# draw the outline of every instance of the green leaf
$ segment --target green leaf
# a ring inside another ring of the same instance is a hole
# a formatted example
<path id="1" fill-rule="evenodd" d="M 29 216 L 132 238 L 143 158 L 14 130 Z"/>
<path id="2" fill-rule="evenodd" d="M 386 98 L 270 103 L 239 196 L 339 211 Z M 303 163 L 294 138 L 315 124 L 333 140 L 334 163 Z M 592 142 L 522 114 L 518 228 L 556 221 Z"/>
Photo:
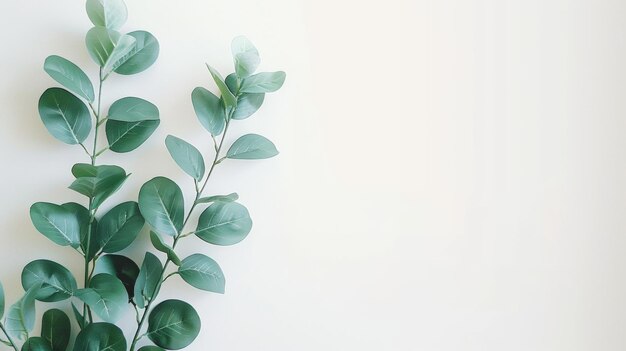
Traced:
<path id="1" fill-rule="evenodd" d="M 192 93 L 192 101 L 195 112 L 200 122 L 206 130 L 210 132 L 214 136 L 220 135 L 224 129 L 226 117 L 224 111 L 224 109 L 219 98 L 205 88 L 197 87 Z"/>
<path id="2" fill-rule="evenodd" d="M 63 57 L 52 55 L 45 60 L 44 69 L 54 80 L 65 87 L 70 91 L 85 99 L 90 102 L 93 102 L 95 98 L 93 85 L 86 74 L 76 65 Z"/>
<path id="3" fill-rule="evenodd" d="M 97 237 L 103 252 L 112 253 L 120 251 L 128 247 L 137 237 L 144 225 L 145 221 L 141 214 L 137 203 L 133 201 L 129 201 L 116 206 L 101 218 L 98 226 Z"/>
<path id="4" fill-rule="evenodd" d="M 198 181 L 199 181 L 203 178 L 205 170 L 205 163 L 202 154 L 192 145 L 181 139 L 171 135 L 168 135 L 165 142 L 168 150 L 171 156 L 174 160 L 181 168 L 183 171 Z"/>
<path id="5" fill-rule="evenodd" d="M 263 136 L 255 134 L 248 134 L 237 139 L 229 149 L 227 153 L 226 157 L 232 159 L 264 159 L 273 157 L 278 155 L 278 151 L 273 143 Z"/>
<path id="6" fill-rule="evenodd" d="M 28 289 L 23 297 L 10 307 L 7 313 L 5 324 L 5 329 L 10 336 L 24 340 L 27 338 L 28 332 L 34 328 L 36 312 L 35 309 L 35 297 L 40 287 L 38 286 L 34 286 Z"/>
<path id="7" fill-rule="evenodd" d="M 232 118 L 236 120 L 242 120 L 247 118 L 259 110 L 264 101 L 265 94 L 261 93 L 257 94 L 249 93 L 242 93 L 238 98 L 238 103 Z"/>
<path id="8" fill-rule="evenodd" d="M 135 38 L 136 42 L 132 51 L 123 59 L 121 64 L 114 70 L 117 74 L 128 75 L 140 73 L 150 67 L 157 59 L 159 54 L 160 48 L 158 41 L 151 33 L 144 31 L 136 31 L 127 34 Z"/>
<path id="9" fill-rule="evenodd" d="M 245 36 L 240 36 L 233 39 L 231 46 L 232 54 L 234 59 L 236 74 L 241 78 L 246 78 L 255 72 L 260 62 L 260 58 L 258 50 L 254 46 Z"/>
<path id="10" fill-rule="evenodd" d="M 32 222 L 37 230 L 56 244 L 63 246 L 71 246 L 77 249 L 80 245 L 80 223 L 77 215 L 70 210 L 58 205 L 49 203 L 39 202 L 32 205 L 30 209 L 30 215 Z"/>
<path id="11" fill-rule="evenodd" d="M 38 108 L 41 119 L 52 136 L 65 143 L 72 145 L 79 144 L 85 141 L 89 134 L 92 126 L 91 117 L 87 106 L 78 98 L 66 90 L 61 88 L 48 88 L 42 95 L 40 99 Z"/>
<path id="12" fill-rule="evenodd" d="M 23 287 L 26 291 L 34 287 L 38 287 L 36 294 L 36 299 L 40 301 L 49 302 L 58 302 L 70 298 L 74 293 L 77 288 L 77 284 L 72 274 L 68 269 L 57 263 L 49 260 L 40 259 L 31 262 L 24 267 L 21 276 L 21 282 Z"/>
<path id="13" fill-rule="evenodd" d="M 87 13 L 89 18 L 95 26 L 105 27 L 110 29 L 119 30 L 127 20 L 128 14 L 127 8 L 123 0 L 87 0 L 86 7 Z"/>
<path id="14" fill-rule="evenodd" d="M 125 337 L 121 329 L 116 326 L 116 325 L 108 323 L 91 323 L 78 334 L 73 350 L 74 351 L 126 351 L 126 347 L 127 345 Z"/>
<path id="15" fill-rule="evenodd" d="M 169 179 L 164 177 L 156 177 L 142 185 L 139 195 L 139 207 L 142 214 L 146 220 L 156 232 L 174 237 L 182 230 L 184 211 L 184 201 L 182 192 L 176 183 Z"/>
<path id="16" fill-rule="evenodd" d="M 178 272 L 182 279 L 192 286 L 202 290 L 223 294 L 225 290 L 225 280 L 223 272 L 216 261 L 202 254 L 193 254 L 183 260 L 178 270 Z"/>
<path id="17" fill-rule="evenodd" d="M 224 103 L 224 106 L 228 109 L 235 108 L 237 104 L 237 100 L 236 98 L 229 89 L 225 83 L 222 77 L 214 68 L 207 64 L 207 68 L 208 68 L 219 90 L 222 95 L 222 99 Z"/>
<path id="18" fill-rule="evenodd" d="M 197 337 L 201 328 L 201 322 L 197 313 L 193 307 L 187 303 L 179 300 L 166 300 L 157 305 L 150 314 L 148 321 L 148 330 L 147 334 L 150 340 L 160 347 L 170 350 L 176 350 L 184 348 L 191 344 Z"/>
<path id="19" fill-rule="evenodd" d="M 157 107 L 149 101 L 135 97 L 125 97 L 114 102 L 110 107 L 108 113 L 108 119 L 125 122 L 137 122 L 149 120 L 159 120 L 159 111 Z"/>
<path id="20" fill-rule="evenodd" d="M 5 296 L 3 287 L 1 281 L 0 284 L 0 319 L 3 317 L 5 308 Z"/>
<path id="21" fill-rule="evenodd" d="M 72 301 L 71 305 L 73 313 L 77 323 L 78 324 L 80 329 L 82 329 L 85 327 L 84 323 L 84 319 L 81 313 L 78 309 L 74 304 Z"/>
<path id="22" fill-rule="evenodd" d="M 93 277 L 90 281 L 89 288 L 81 289 L 76 292 L 76 296 L 88 305 L 104 321 L 113 323 L 118 321 L 122 314 L 129 300 L 125 287 L 121 281 L 113 275 L 102 273 Z"/>
<path id="23" fill-rule="evenodd" d="M 238 77 L 236 73 L 230 73 L 225 79 L 225 83 L 230 91 L 234 94 L 233 95 L 237 96 L 239 91 L 241 81 L 239 77 Z"/>
<path id="24" fill-rule="evenodd" d="M 158 233 L 154 232 L 155 231 L 150 231 L 150 238 L 153 245 L 158 251 L 162 252 L 167 254 L 169 260 L 178 266 L 182 263 L 174 251 L 173 248 L 164 243 Z"/>
<path id="25" fill-rule="evenodd" d="M 87 32 L 86 39 L 86 43 L 87 49 L 91 57 L 100 67 L 104 67 L 116 46 L 122 35 L 118 32 L 104 27 L 94 27 Z"/>
<path id="26" fill-rule="evenodd" d="M 51 351 L 66 351 L 69 342 L 71 331 L 71 326 L 69 317 L 62 311 L 58 309 L 50 309 L 43 314 L 42 320 L 41 337 L 45 340 Z"/>
<path id="27" fill-rule="evenodd" d="M 121 255 L 104 255 L 98 260 L 96 268 L 96 273 L 107 273 L 116 276 L 123 284 L 126 290 L 130 301 L 134 296 L 134 286 L 139 274 L 139 268 L 135 262 L 129 258 Z"/>
<path id="28" fill-rule="evenodd" d="M 231 202 L 235 201 L 239 199 L 239 197 L 237 193 L 230 193 L 232 194 L 224 195 L 216 195 L 202 198 L 197 201 L 198 204 L 203 203 L 222 202 Z"/>
<path id="29" fill-rule="evenodd" d="M 103 79 L 123 63 L 123 60 L 132 52 L 135 47 L 136 42 L 135 38 L 129 35 L 122 35 L 117 42 L 114 49 L 110 54 L 105 64 L 102 69 Z"/>
<path id="30" fill-rule="evenodd" d="M 144 346 L 140 348 L 139 351 L 165 351 L 161 348 L 156 346 Z"/>
<path id="31" fill-rule="evenodd" d="M 265 93 L 272 92 L 276 91 L 281 88 L 284 82 L 286 77 L 286 73 L 281 71 L 276 72 L 264 72 L 253 75 L 244 79 L 241 86 L 240 91 L 242 93 Z"/>
<path id="32" fill-rule="evenodd" d="M 160 282 L 163 269 L 161 262 L 156 256 L 147 251 L 134 288 L 134 296 L 135 302 L 139 308 L 144 308 L 146 303 L 150 301 L 156 290 Z"/>
<path id="33" fill-rule="evenodd" d="M 91 209 L 97 209 L 102 203 L 119 189 L 128 177 L 123 168 L 117 166 L 107 165 L 94 166 L 89 164 L 75 164 L 72 169 L 72 173 L 75 175 L 76 179 L 68 188 L 76 191 L 81 194 L 93 199 Z"/>
<path id="34" fill-rule="evenodd" d="M 60 205 L 74 214 L 79 222 L 80 232 L 80 247 L 83 253 L 87 253 L 89 251 L 86 257 L 90 260 L 93 258 L 100 248 L 95 239 L 89 240 L 90 250 L 87 251 L 89 228 L 91 217 L 89 210 L 77 203 L 70 202 Z M 91 224 L 91 236 L 95 238 L 97 230 L 97 220 L 94 218 Z"/>
<path id="35" fill-rule="evenodd" d="M 109 149 L 115 152 L 120 153 L 130 152 L 140 146 L 150 137 L 160 124 L 160 120 L 149 120 L 134 122 L 123 122 L 112 120 L 108 120 L 106 123 L 106 134 L 109 145 Z"/>
<path id="36" fill-rule="evenodd" d="M 227 203 L 221 202 L 215 202 L 204 210 L 199 219 L 197 228 L 195 234 L 203 240 L 209 243 L 217 245 L 226 246 L 235 244 L 243 240 L 249 233 L 252 227 L 252 221 L 246 208 L 241 204 L 234 202 Z"/>
<path id="37" fill-rule="evenodd" d="M 21 351 L 53 351 L 47 341 L 40 337 L 30 337 L 23 345 L 21 349 Z"/>

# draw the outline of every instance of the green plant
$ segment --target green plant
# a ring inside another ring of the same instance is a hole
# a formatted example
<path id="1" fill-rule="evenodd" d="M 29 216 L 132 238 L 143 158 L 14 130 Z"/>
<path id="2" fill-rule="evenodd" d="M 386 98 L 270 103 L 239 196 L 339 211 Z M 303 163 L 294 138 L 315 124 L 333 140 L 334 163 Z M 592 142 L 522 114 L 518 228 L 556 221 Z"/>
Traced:
<path id="1" fill-rule="evenodd" d="M 75 351 L 134 351 L 145 336 L 157 346 L 142 346 L 139 351 L 175 350 L 187 347 L 200 333 L 200 316 L 190 304 L 179 300 L 157 301 L 164 281 L 176 275 L 193 287 L 215 293 L 223 293 L 225 288 L 224 275 L 218 263 L 200 252 L 180 260 L 175 250 L 179 241 L 192 235 L 214 245 L 232 245 L 244 239 L 251 230 L 252 222 L 247 209 L 239 203 L 237 194 L 204 196 L 208 182 L 217 165 L 228 159 L 265 159 L 279 154 L 273 143 L 258 134 L 242 135 L 225 151 L 225 137 L 232 121 L 247 119 L 261 107 L 266 93 L 278 90 L 285 80 L 285 72 L 254 73 L 261 61 L 257 50 L 244 36 L 233 39 L 232 50 L 236 71 L 224 79 L 215 69 L 206 65 L 220 93 L 220 98 L 204 88 L 196 88 L 192 94 L 192 103 L 200 123 L 209 133 L 214 144 L 213 161 L 206 164 L 201 152 L 189 143 L 171 135 L 166 138 L 166 147 L 176 164 L 194 180 L 194 201 L 185 213 L 183 193 L 175 181 L 162 177 L 153 178 L 141 187 L 138 202 L 129 201 L 114 206 L 102 216 L 98 210 L 123 184 L 129 176 L 119 165 L 97 165 L 97 157 L 107 151 L 122 153 L 134 150 L 149 138 L 159 124 L 159 111 L 152 103 L 136 97 L 121 98 L 110 106 L 106 115 L 102 114 L 101 100 L 103 84 L 112 73 L 127 75 L 138 73 L 152 65 L 158 57 L 159 43 L 150 33 L 143 31 L 122 34 L 117 31 L 127 20 L 127 10 L 122 0 L 87 0 L 87 14 L 95 26 L 86 35 L 87 50 L 99 67 L 97 96 L 90 79 L 79 67 L 59 56 L 47 57 L 44 70 L 65 88 L 50 88 L 44 92 L 39 102 L 39 112 L 44 125 L 54 137 L 67 144 L 79 145 L 89 157 L 89 163 L 77 163 L 71 168 L 75 179 L 68 188 L 86 196 L 87 207 L 77 203 L 56 204 L 40 202 L 31 206 L 30 215 L 36 229 L 56 244 L 70 247 L 80 254 L 84 263 L 83 280 L 81 289 L 70 270 L 55 262 L 41 259 L 29 263 L 22 272 L 23 296 L 8 309 L 0 330 L 5 337 L 1 342 L 17 351 L 22 340 L 21 350 L 65 351 L 73 340 Z M 165 264 L 154 254 L 146 250 L 141 266 L 118 252 L 130 246 L 141 232 L 146 221 L 150 227 L 150 240 L 155 249 L 164 255 Z M 31 336 L 36 317 L 35 303 L 67 301 L 78 329 L 72 330 L 71 318 L 61 309 L 49 309 L 43 314 L 41 336 Z M 114 324 L 130 308 L 135 310 L 137 326 L 129 343 L 120 328 Z M 184 231 L 192 215 L 200 206 L 205 206 L 194 230 Z M 98 131 L 104 125 L 108 146 L 99 149 Z M 4 292 L 0 284 L 0 320 L 5 312 Z M 88 148 L 84 142 L 93 134 L 93 146 Z"/>

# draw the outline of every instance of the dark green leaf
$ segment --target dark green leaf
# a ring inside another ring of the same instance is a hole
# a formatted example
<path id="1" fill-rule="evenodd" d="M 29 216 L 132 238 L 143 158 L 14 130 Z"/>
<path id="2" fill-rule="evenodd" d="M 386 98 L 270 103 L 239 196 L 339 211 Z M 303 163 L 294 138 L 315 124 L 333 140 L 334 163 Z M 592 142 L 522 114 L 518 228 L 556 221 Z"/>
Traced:
<path id="1" fill-rule="evenodd" d="M 157 233 L 153 231 L 150 231 L 150 238 L 153 245 L 158 251 L 162 252 L 167 254 L 169 260 L 178 266 L 182 263 L 174 251 L 173 248 L 165 244 Z"/>
<path id="2" fill-rule="evenodd" d="M 76 213 L 62 206 L 49 203 L 39 202 L 32 205 L 30 209 L 30 217 L 36 229 L 42 234 L 57 244 L 63 246 L 71 246 L 77 249 L 80 245 L 80 223 Z"/>
<path id="3" fill-rule="evenodd" d="M 93 198 L 92 205 L 92 209 L 96 209 L 109 197 L 118 190 L 128 177 L 125 171 L 121 167 L 109 165 L 104 165 L 94 166 L 87 164 L 75 164 L 71 172 L 78 178 L 68 187 L 88 197 Z"/>
<path id="4" fill-rule="evenodd" d="M 135 302 L 139 308 L 144 308 L 146 302 L 149 302 L 156 290 L 161 280 L 161 278 L 163 267 L 159 259 L 150 252 L 146 252 L 146 254 L 134 288 L 134 296 Z"/>
<path id="5" fill-rule="evenodd" d="M 42 321 L 41 335 L 52 351 L 65 351 L 68 345 L 71 332 L 71 326 L 69 317 L 62 311 L 58 309 L 50 309 L 43 314 Z"/>
<path id="6" fill-rule="evenodd" d="M 182 230 L 184 211 L 184 200 L 181 190 L 176 183 L 169 179 L 164 177 L 156 177 L 144 184 L 141 189 L 139 195 L 139 207 L 143 216 L 146 220 L 153 228 L 157 232 L 174 237 Z"/>
<path id="7" fill-rule="evenodd" d="M 68 60 L 59 56 L 53 55 L 45 59 L 44 69 L 52 78 L 72 92 L 76 94 L 90 102 L 93 102 L 95 98 L 93 86 L 86 74 L 77 66 Z"/>
<path id="8" fill-rule="evenodd" d="M 152 342 L 163 348 L 171 350 L 176 350 L 184 348 L 191 344 L 198 335 L 201 328 L 201 322 L 197 313 L 193 307 L 185 302 L 177 300 L 166 300 L 155 307 L 149 316 L 148 323 L 148 336 Z"/>
<path id="9" fill-rule="evenodd" d="M 134 261 L 127 257 L 119 255 L 104 255 L 98 260 L 96 270 L 97 273 L 107 273 L 115 276 L 123 283 L 130 300 L 134 297 L 134 286 L 139 274 L 139 268 Z"/>
<path id="10" fill-rule="evenodd" d="M 108 120 L 106 123 L 106 135 L 110 150 L 119 153 L 129 152 L 141 146 L 153 133 L 160 124 L 160 120 L 150 120 L 134 122 L 123 122 L 112 120 Z"/>
<path id="11" fill-rule="evenodd" d="M 238 103 L 232 118 L 236 120 L 241 120 L 245 119 L 249 117 L 256 112 L 260 108 L 264 101 L 265 94 L 261 93 L 257 94 L 249 93 L 242 93 L 238 98 Z"/>
<path id="12" fill-rule="evenodd" d="M 179 276 L 189 284 L 199 289 L 217 293 L 224 293 L 225 289 L 225 279 L 222 271 L 217 262 L 210 258 L 202 254 L 193 254 L 183 260 L 178 270 Z"/>
<path id="13" fill-rule="evenodd" d="M 71 305 L 73 313 L 77 323 L 78 324 L 80 329 L 82 329 L 85 327 L 84 322 L 83 316 L 82 316 L 81 312 L 79 312 L 78 308 L 75 306 L 73 302 L 72 301 Z"/>
<path id="14" fill-rule="evenodd" d="M 219 90 L 222 95 L 222 99 L 226 108 L 235 108 L 237 104 L 237 99 L 232 93 L 226 85 L 221 75 L 212 67 L 207 64 L 207 68 L 208 68 Z"/>
<path id="15" fill-rule="evenodd" d="M 47 342 L 47 341 L 40 337 L 30 337 L 23 345 L 21 349 L 21 351 L 52 351 L 51 347 Z"/>
<path id="16" fill-rule="evenodd" d="M 112 253 L 120 251 L 128 247 L 136 238 L 144 225 L 145 221 L 141 214 L 137 203 L 133 201 L 129 201 L 118 205 L 112 209 L 101 218 L 98 226 L 97 237 L 103 252 Z"/>
<path id="17" fill-rule="evenodd" d="M 168 150 L 171 156 L 174 160 L 181 168 L 185 172 L 196 180 L 201 180 L 204 175 L 205 169 L 205 163 L 202 154 L 192 145 L 181 139 L 171 135 L 168 135 L 165 142 Z"/>
<path id="18" fill-rule="evenodd" d="M 76 203 L 72 202 L 60 205 L 74 214 L 78 220 L 80 228 L 80 247 L 83 253 L 89 252 L 87 256 L 90 261 L 92 259 L 100 248 L 95 239 L 88 240 L 88 234 L 95 238 L 95 234 L 97 230 L 97 221 L 94 217 L 91 227 L 91 232 L 89 232 L 89 224 L 91 217 L 88 209 L 81 205 Z M 90 250 L 86 250 L 89 243 Z"/>
<path id="19" fill-rule="evenodd" d="M 81 289 L 76 292 L 76 296 L 88 305 L 104 321 L 113 323 L 118 321 L 122 314 L 129 300 L 126 289 L 121 281 L 116 277 L 109 274 L 104 273 L 94 276 L 90 281 L 89 288 Z"/>
<path id="20" fill-rule="evenodd" d="M 281 88 L 284 83 L 286 76 L 285 72 L 279 71 L 277 72 L 264 72 L 253 75 L 244 79 L 241 86 L 240 91 L 242 93 L 264 93 L 273 92 Z"/>
<path id="21" fill-rule="evenodd" d="M 10 307 L 6 315 L 5 326 L 7 332 L 10 336 L 25 340 L 30 330 L 34 328 L 36 312 L 35 309 L 35 297 L 40 287 L 38 286 L 34 286 L 28 289 L 23 297 Z"/>
<path id="22" fill-rule="evenodd" d="M 197 203 L 202 203 L 223 202 L 232 202 L 238 200 L 239 197 L 237 193 L 230 193 L 232 194 L 224 195 L 218 195 L 206 197 L 202 198 L 197 201 Z"/>
<path id="23" fill-rule="evenodd" d="M 144 31 L 136 31 L 127 34 L 135 38 L 136 42 L 132 51 L 123 59 L 121 64 L 115 70 L 116 73 L 126 75 L 137 74 L 147 69 L 155 62 L 158 57 L 160 48 L 157 40 L 151 33 Z"/>
<path id="24" fill-rule="evenodd" d="M 66 90 L 61 88 L 48 88 L 42 95 L 39 101 L 39 112 L 41 119 L 49 132 L 57 139 L 69 145 L 79 144 L 85 141 L 89 134 L 92 126 L 91 117 L 87 106 L 78 98 Z"/>
<path id="25" fill-rule="evenodd" d="M 260 62 L 260 58 L 258 50 L 254 46 L 245 36 L 240 36 L 233 39 L 231 47 L 235 65 L 236 73 L 240 78 L 246 78 L 255 72 Z"/>
<path id="26" fill-rule="evenodd" d="M 219 98 L 205 88 L 199 87 L 192 92 L 192 101 L 195 112 L 200 122 L 206 130 L 210 132 L 214 136 L 220 135 L 224 129 L 226 118 L 222 104 Z"/>
<path id="27" fill-rule="evenodd" d="M 126 340 L 122 330 L 117 327 L 116 325 L 108 323 L 92 323 L 85 327 L 77 336 L 73 351 L 126 351 Z"/>
<path id="28" fill-rule="evenodd" d="M 31 262 L 24 267 L 21 277 L 21 282 L 24 290 L 28 290 L 34 287 L 40 287 L 36 293 L 36 299 L 45 302 L 55 302 L 64 300 L 70 298 L 74 293 L 77 288 L 77 284 L 72 274 L 68 269 L 53 261 L 40 259 Z"/>
<path id="29" fill-rule="evenodd" d="M 212 244 L 224 246 L 236 244 L 244 239 L 248 234 L 252 227 L 252 221 L 246 208 L 241 204 L 234 202 L 227 203 L 221 202 L 216 202 L 209 206 L 200 216 L 195 234 L 203 240 Z"/>
<path id="30" fill-rule="evenodd" d="M 136 122 L 150 120 L 159 120 L 159 111 L 157 107 L 149 101 L 135 97 L 125 97 L 114 102 L 109 109 L 108 116 L 109 120 L 113 120 L 125 122 Z"/>
<path id="31" fill-rule="evenodd" d="M 126 6 L 123 0 L 87 0 L 86 7 L 88 16 L 94 25 L 111 29 L 117 30 L 121 28 L 127 20 L 128 14 Z"/>
<path id="32" fill-rule="evenodd" d="M 139 351 L 165 351 L 161 348 L 156 346 L 144 346 L 140 348 Z"/>
<path id="33" fill-rule="evenodd" d="M 226 157 L 232 159 L 264 159 L 273 157 L 278 155 L 278 151 L 273 143 L 263 136 L 255 134 L 248 134 L 237 139 L 229 149 L 227 153 Z"/>

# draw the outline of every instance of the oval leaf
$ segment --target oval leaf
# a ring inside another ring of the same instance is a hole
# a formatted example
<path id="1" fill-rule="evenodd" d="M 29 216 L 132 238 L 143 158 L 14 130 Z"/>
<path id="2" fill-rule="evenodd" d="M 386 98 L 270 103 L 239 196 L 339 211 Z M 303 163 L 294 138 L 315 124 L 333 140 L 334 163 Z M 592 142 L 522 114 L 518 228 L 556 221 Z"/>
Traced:
<path id="1" fill-rule="evenodd" d="M 68 60 L 59 56 L 53 55 L 45 59 L 44 69 L 53 79 L 74 93 L 90 102 L 93 102 L 95 98 L 93 86 L 86 74 L 77 66 Z"/>
<path id="2" fill-rule="evenodd" d="M 91 323 L 78 334 L 73 350 L 76 351 L 126 351 L 126 340 L 122 331 L 122 330 L 113 324 L 107 323 Z"/>
<path id="3" fill-rule="evenodd" d="M 174 160 L 181 168 L 184 171 L 189 175 L 198 181 L 203 178 L 205 170 L 205 163 L 202 154 L 192 145 L 181 139 L 171 135 L 168 135 L 165 142 L 168 150 L 171 156 Z"/>
<path id="4" fill-rule="evenodd" d="M 128 14 L 127 8 L 123 0 L 87 0 L 86 6 L 86 10 L 89 18 L 95 26 L 105 27 L 111 29 L 117 30 L 121 28 L 127 20 Z"/>
<path id="5" fill-rule="evenodd" d="M 94 27 L 88 31 L 85 39 L 86 43 L 87 49 L 91 57 L 99 66 L 104 67 L 115 48 L 122 35 L 118 32 L 104 27 Z"/>
<path id="6" fill-rule="evenodd" d="M 25 340 L 30 330 L 34 328 L 36 312 L 35 309 L 35 297 L 40 287 L 41 286 L 34 286 L 28 289 L 23 297 L 10 307 L 7 313 L 5 323 L 5 329 L 10 336 Z"/>
<path id="7" fill-rule="evenodd" d="M 147 251 L 134 288 L 134 300 L 139 308 L 144 308 L 146 303 L 150 301 L 154 294 L 160 282 L 163 271 L 163 267 L 160 260 L 156 256 Z"/>
<path id="8" fill-rule="evenodd" d="M 104 255 L 97 262 L 96 273 L 107 273 L 116 276 L 123 284 L 129 297 L 129 300 L 133 298 L 134 294 L 134 286 L 139 274 L 139 268 L 135 262 L 129 258 L 121 255 Z"/>
<path id="9" fill-rule="evenodd" d="M 127 122 L 136 122 L 150 120 L 159 120 L 159 111 L 157 107 L 149 101 L 136 97 L 125 97 L 114 102 L 110 107 L 108 113 L 108 119 L 113 120 Z"/>
<path id="10" fill-rule="evenodd" d="M 21 351 L 52 351 L 51 347 L 47 342 L 47 341 L 40 337 L 30 337 L 23 345 L 21 349 Z"/>
<path id="11" fill-rule="evenodd" d="M 252 227 L 252 221 L 246 208 L 241 204 L 234 202 L 227 203 L 221 202 L 216 202 L 209 206 L 200 216 L 195 234 L 204 241 L 217 245 L 226 246 L 235 244 L 243 240 L 249 233 Z"/>
<path id="12" fill-rule="evenodd" d="M 237 104 L 237 99 L 229 89 L 225 83 L 224 80 L 217 70 L 207 64 L 207 68 L 209 69 L 210 73 L 214 80 L 222 96 L 222 99 L 226 108 L 235 108 Z"/>
<path id="13" fill-rule="evenodd" d="M 142 214 L 146 220 L 157 232 L 174 237 L 182 230 L 184 211 L 184 200 L 181 190 L 176 183 L 169 179 L 164 177 L 156 177 L 144 184 L 141 189 L 139 195 L 139 207 Z"/>
<path id="14" fill-rule="evenodd" d="M 110 150 L 119 153 L 125 153 L 134 150 L 140 146 L 150 137 L 160 124 L 160 120 L 150 120 L 134 122 L 123 122 L 112 120 L 108 120 L 106 123 L 106 135 Z"/>
<path id="15" fill-rule="evenodd" d="M 122 63 L 127 56 L 131 53 L 135 46 L 136 42 L 135 38 L 129 35 L 122 35 L 117 42 L 113 50 L 110 54 L 102 70 L 103 78 L 104 79 Z"/>
<path id="16" fill-rule="evenodd" d="M 112 253 L 120 251 L 128 247 L 137 237 L 144 225 L 145 221 L 139 210 L 138 204 L 133 201 L 129 201 L 118 205 L 112 209 L 102 217 L 99 223 L 97 231 L 97 237 L 103 252 Z"/>
<path id="17" fill-rule="evenodd" d="M 201 322 L 197 313 L 193 307 L 187 303 L 179 300 L 166 300 L 155 307 L 149 316 L 147 334 L 151 341 L 163 348 L 170 350 L 176 350 L 184 348 L 191 344 L 198 335 L 201 327 Z"/>
<path id="18" fill-rule="evenodd" d="M 232 118 L 236 120 L 241 120 L 245 119 L 249 117 L 256 112 L 260 108 L 264 101 L 265 94 L 262 93 L 258 94 L 246 93 L 242 93 L 238 98 L 237 106 L 233 114 Z"/>
<path id="19" fill-rule="evenodd" d="M 235 201 L 239 199 L 239 197 L 237 193 L 230 193 L 232 194 L 224 195 L 216 195 L 202 198 L 197 201 L 197 203 L 202 203 L 221 202 L 231 202 Z"/>
<path id="20" fill-rule="evenodd" d="M 151 33 L 144 31 L 136 31 L 127 34 L 135 38 L 135 45 L 133 49 L 122 61 L 115 70 L 116 73 L 124 75 L 128 75 L 140 73 L 150 67 L 157 59 L 159 54 L 160 48 L 158 41 Z"/>
<path id="21" fill-rule="evenodd" d="M 76 217 L 79 223 L 80 231 L 80 247 L 82 252 L 87 253 L 87 257 L 90 261 L 93 258 L 100 248 L 96 240 L 88 240 L 89 235 L 94 238 L 97 230 L 97 220 L 94 218 L 91 224 L 91 232 L 89 225 L 91 218 L 89 210 L 83 206 L 72 202 L 61 205 L 64 208 L 72 212 Z M 90 249 L 88 251 L 86 246 L 89 245 Z"/>
<path id="22" fill-rule="evenodd" d="M 264 72 L 253 75 L 244 79 L 242 82 L 240 90 L 241 93 L 264 93 L 273 92 L 281 88 L 284 83 L 286 77 L 286 73 L 281 71 L 276 72 Z"/>
<path id="23" fill-rule="evenodd" d="M 118 166 L 106 165 L 95 166 L 88 164 L 75 164 L 72 170 L 77 179 L 68 187 L 92 199 L 92 209 L 96 209 L 109 197 L 119 189 L 128 177 L 124 169 Z"/>
<path id="24" fill-rule="evenodd" d="M 195 112 L 200 122 L 206 130 L 210 132 L 214 136 L 220 135 L 224 129 L 226 118 L 223 107 L 219 98 L 205 88 L 199 87 L 192 92 L 192 101 Z"/>
<path id="25" fill-rule="evenodd" d="M 184 259 L 179 267 L 178 272 L 182 279 L 192 286 L 202 290 L 223 294 L 225 290 L 225 280 L 223 272 L 216 261 L 202 254 L 194 254 Z"/>
<path id="26" fill-rule="evenodd" d="M 156 346 L 144 346 L 140 348 L 139 351 L 165 351 L 161 348 Z"/>
<path id="27" fill-rule="evenodd" d="M 264 159 L 273 157 L 277 155 L 278 151 L 273 143 L 265 137 L 255 134 L 248 134 L 237 139 L 229 149 L 227 153 L 226 157 L 232 159 Z"/>
<path id="28" fill-rule="evenodd" d="M 76 296 L 88 305 L 104 321 L 113 323 L 118 321 L 122 314 L 129 300 L 126 289 L 121 281 L 113 275 L 102 273 L 93 277 L 90 281 L 89 288 L 85 289 L 81 289 L 76 292 Z"/>
<path id="29" fill-rule="evenodd" d="M 234 59 L 236 74 L 241 78 L 246 78 L 255 72 L 260 62 L 260 58 L 258 50 L 254 46 L 245 36 L 240 36 L 233 39 L 231 46 L 232 54 Z"/>
<path id="30" fill-rule="evenodd" d="M 43 314 L 42 321 L 41 335 L 52 351 L 66 351 L 69 342 L 71 331 L 71 326 L 69 317 L 62 311 L 58 309 L 50 309 Z"/>
<path id="31" fill-rule="evenodd" d="M 85 141 L 89 134 L 92 126 L 91 117 L 87 106 L 78 98 L 66 90 L 61 88 L 48 88 L 42 95 L 40 99 L 38 108 L 41 119 L 49 132 L 57 139 L 69 145 L 79 144 Z"/>
<path id="32" fill-rule="evenodd" d="M 150 236 L 151 242 L 155 248 L 159 251 L 167 254 L 169 260 L 178 266 L 182 263 L 174 251 L 173 248 L 164 243 L 159 235 L 153 231 L 150 231 Z"/>
<path id="33" fill-rule="evenodd" d="M 80 245 L 80 223 L 77 215 L 70 210 L 61 206 L 49 203 L 39 202 L 32 205 L 30 209 L 30 215 L 32 222 L 37 230 L 42 234 L 57 244 L 63 246 L 71 246 L 77 249 Z"/>
<path id="34" fill-rule="evenodd" d="M 34 287 L 40 287 L 36 293 L 36 299 L 45 302 L 55 302 L 64 300 L 70 298 L 74 293 L 77 288 L 77 284 L 72 274 L 68 269 L 57 263 L 49 260 L 34 260 L 26 265 L 22 271 L 21 282 L 24 290 L 28 290 Z"/>

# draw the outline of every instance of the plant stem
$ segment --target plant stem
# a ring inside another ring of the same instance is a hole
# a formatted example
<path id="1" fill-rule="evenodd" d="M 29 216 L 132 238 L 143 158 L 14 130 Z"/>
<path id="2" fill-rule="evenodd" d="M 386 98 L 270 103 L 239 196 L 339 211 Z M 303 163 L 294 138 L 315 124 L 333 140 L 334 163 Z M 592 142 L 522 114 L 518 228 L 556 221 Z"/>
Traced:
<path id="1" fill-rule="evenodd" d="M 198 204 L 198 201 L 201 197 L 216 166 L 220 161 L 219 157 L 221 152 L 227 131 L 229 126 L 233 111 L 232 110 L 229 114 L 222 137 L 219 144 L 216 148 L 215 157 L 204 182 L 202 186 L 199 189 L 196 181 L 196 193 L 194 201 L 186 217 L 183 222 L 182 228 L 174 239 L 172 249 L 175 249 L 180 239 L 187 236 L 182 234 L 193 212 Z M 141 338 L 148 334 L 139 335 L 142 329 L 146 319 L 150 311 L 151 305 L 158 294 L 163 283 L 171 274 L 164 278 L 164 276 L 171 260 L 168 258 L 165 263 L 161 272 L 161 278 L 153 294 L 146 305 L 133 338 L 133 341 L 130 348 L 130 351 L 135 351 L 136 344 Z"/>
<path id="2" fill-rule="evenodd" d="M 16 344 L 9 334 L 7 332 L 3 324 L 1 322 L 0 324 L 0 328 L 2 331 L 6 336 L 9 342 L 15 351 L 19 351 L 16 345 Z"/>

